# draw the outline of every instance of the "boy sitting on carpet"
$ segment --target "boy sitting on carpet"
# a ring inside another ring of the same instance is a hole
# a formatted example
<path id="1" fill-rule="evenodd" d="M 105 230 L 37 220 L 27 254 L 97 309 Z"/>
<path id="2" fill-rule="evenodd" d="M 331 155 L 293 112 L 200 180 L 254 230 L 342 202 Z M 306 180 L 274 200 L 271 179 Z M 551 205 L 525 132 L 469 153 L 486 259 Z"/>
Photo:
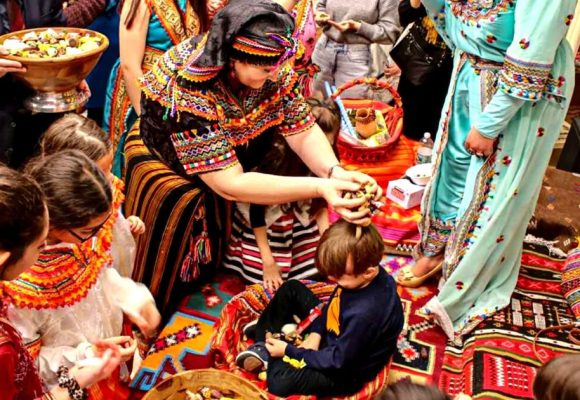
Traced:
<path id="1" fill-rule="evenodd" d="M 389 361 L 396 348 L 397 339 L 403 327 L 403 312 L 394 281 L 379 265 L 383 252 L 383 240 L 374 226 L 360 227 L 362 232 L 358 240 L 356 234 L 357 226 L 341 220 L 330 227 L 321 238 L 316 256 L 316 265 L 319 271 L 338 285 L 319 316 L 309 328 L 309 335 L 299 347 L 267 336 L 267 332 L 280 332 L 283 325 L 292 322 L 295 315 L 303 321 L 321 302 L 300 281 L 288 281 L 281 286 L 258 320 L 255 333 L 256 342 L 236 358 L 237 365 L 253 372 L 266 366 L 268 391 L 273 394 L 284 397 L 292 394 L 304 394 L 321 396 L 346 395 L 358 391 L 368 381 L 372 380 Z M 295 367 L 288 363 L 288 359 L 298 360 L 300 365 Z"/>

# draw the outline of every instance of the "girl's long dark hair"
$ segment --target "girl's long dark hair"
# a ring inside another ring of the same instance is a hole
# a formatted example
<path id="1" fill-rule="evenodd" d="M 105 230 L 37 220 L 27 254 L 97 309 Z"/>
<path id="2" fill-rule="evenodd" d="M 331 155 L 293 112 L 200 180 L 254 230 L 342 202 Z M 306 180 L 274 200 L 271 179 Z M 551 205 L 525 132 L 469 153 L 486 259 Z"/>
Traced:
<path id="1" fill-rule="evenodd" d="M 207 10 L 207 0 L 187 0 L 191 5 L 194 11 L 197 15 L 199 19 L 200 23 L 200 29 L 202 33 L 209 29 L 209 18 Z M 119 6 L 119 10 L 122 10 L 123 5 L 125 1 L 131 1 L 130 8 L 126 18 L 122 22 L 127 28 L 131 28 L 132 24 L 134 21 L 139 4 L 140 1 L 146 1 L 144 0 L 121 0 Z"/>
<path id="2" fill-rule="evenodd" d="M 60 229 L 73 229 L 85 226 L 93 219 L 109 211 L 112 204 L 112 189 L 108 179 L 96 164 L 80 151 L 76 150 L 64 150 L 58 153 L 34 160 L 27 167 L 27 172 L 34 178 L 41 188 L 46 198 L 50 219 L 50 227 Z"/>

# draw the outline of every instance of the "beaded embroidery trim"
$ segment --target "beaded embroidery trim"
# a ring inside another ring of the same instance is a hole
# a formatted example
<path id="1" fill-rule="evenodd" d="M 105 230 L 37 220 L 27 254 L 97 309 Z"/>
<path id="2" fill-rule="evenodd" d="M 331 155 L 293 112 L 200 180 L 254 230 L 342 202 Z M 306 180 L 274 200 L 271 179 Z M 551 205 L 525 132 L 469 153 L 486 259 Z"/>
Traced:
<path id="1" fill-rule="evenodd" d="M 252 39 L 242 36 L 237 36 L 234 40 L 232 46 L 235 50 L 252 55 L 256 56 L 265 57 L 278 57 L 285 52 L 285 49 L 268 46 L 260 43 Z"/>
<path id="2" fill-rule="evenodd" d="M 19 308 L 40 309 L 53 309 L 69 306 L 78 302 L 85 298 L 89 291 L 96 282 L 101 270 L 112 264 L 111 248 L 113 227 L 116 221 L 119 208 L 124 200 L 123 189 L 123 183 L 119 178 L 114 178 L 113 183 L 114 198 L 112 207 L 113 213 L 94 238 L 79 245 L 71 245 L 55 246 L 40 253 L 38 261 L 29 270 L 22 274 L 15 280 L 2 283 L 3 293 L 6 299 Z"/>
<path id="3" fill-rule="evenodd" d="M 520 98 L 531 100 L 538 100 L 542 97 L 552 66 L 551 64 L 532 63 L 517 59 L 506 54 L 503 68 L 500 76 L 499 87 L 501 90 L 508 94 L 514 95 Z"/>

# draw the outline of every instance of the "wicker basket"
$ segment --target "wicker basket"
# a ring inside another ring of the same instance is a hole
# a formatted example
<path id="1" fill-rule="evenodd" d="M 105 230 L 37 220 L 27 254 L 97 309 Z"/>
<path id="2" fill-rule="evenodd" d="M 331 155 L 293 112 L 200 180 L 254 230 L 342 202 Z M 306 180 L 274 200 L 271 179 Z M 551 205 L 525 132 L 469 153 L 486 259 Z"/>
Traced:
<path id="1" fill-rule="evenodd" d="M 341 101 L 343 107 L 339 107 L 344 121 L 349 119 L 348 112 L 364 108 L 371 108 L 379 111 L 383 114 L 390 137 L 386 142 L 380 145 L 372 147 L 360 142 L 353 133 L 341 131 L 338 137 L 337 144 L 340 160 L 344 162 L 349 162 L 362 163 L 382 161 L 387 158 L 390 149 L 398 140 L 401 134 L 403 126 L 403 111 L 401 98 L 397 91 L 385 81 L 381 81 L 374 78 L 359 78 L 346 83 L 337 89 L 332 95 L 333 100 L 337 100 L 344 91 L 356 85 L 367 85 L 373 90 L 387 90 L 393 98 L 394 105 L 391 106 L 379 100 L 365 99 L 358 100 L 345 99 Z"/>
<path id="2" fill-rule="evenodd" d="M 176 374 L 161 382 L 147 393 L 142 400 L 186 400 L 186 389 L 194 392 L 205 386 L 222 391 L 232 393 L 232 397 L 247 400 L 254 400 L 267 399 L 267 394 L 252 383 L 241 377 L 229 372 L 212 369 L 197 369 Z"/>

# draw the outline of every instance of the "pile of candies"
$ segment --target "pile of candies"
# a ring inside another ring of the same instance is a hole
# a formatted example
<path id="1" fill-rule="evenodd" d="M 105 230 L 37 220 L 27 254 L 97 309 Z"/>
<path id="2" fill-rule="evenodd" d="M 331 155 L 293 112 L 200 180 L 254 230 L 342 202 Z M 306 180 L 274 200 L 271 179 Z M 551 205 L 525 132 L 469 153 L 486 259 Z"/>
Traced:
<path id="1" fill-rule="evenodd" d="M 40 32 L 28 32 L 20 37 L 14 37 L 5 40 L 2 46 L 12 55 L 28 58 L 56 58 L 64 56 L 78 55 L 98 48 L 102 42 L 102 38 L 98 36 L 94 36 L 89 33 L 82 35 L 76 32 L 68 32 L 65 30 L 60 30 L 56 31 L 50 28 Z"/>
<path id="2" fill-rule="evenodd" d="M 194 391 L 186 390 L 187 400 L 235 400 L 240 399 L 237 397 L 231 397 L 234 395 L 231 393 L 227 393 L 205 386 L 194 392 Z"/>

